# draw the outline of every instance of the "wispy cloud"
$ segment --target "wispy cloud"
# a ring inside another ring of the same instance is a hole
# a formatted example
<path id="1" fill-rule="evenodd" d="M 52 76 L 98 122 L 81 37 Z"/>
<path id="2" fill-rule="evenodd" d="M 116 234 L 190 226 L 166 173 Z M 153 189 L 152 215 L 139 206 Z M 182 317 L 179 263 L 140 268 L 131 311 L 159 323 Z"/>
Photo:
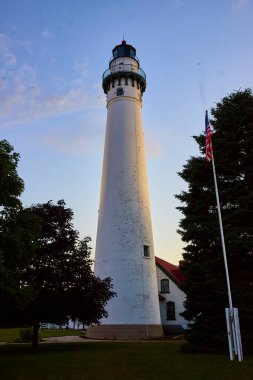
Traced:
<path id="1" fill-rule="evenodd" d="M 17 61 L 16 60 L 16 56 L 12 53 L 8 52 L 10 53 L 7 53 L 2 56 L 2 60 L 4 64 L 9 66 L 10 65 L 15 65 Z"/>
<path id="2" fill-rule="evenodd" d="M 42 35 L 41 33 L 42 38 L 47 39 L 51 39 L 53 38 L 53 34 L 47 29 L 45 29 L 42 33 Z"/>
<path id="3" fill-rule="evenodd" d="M 49 146 L 54 150 L 56 150 L 62 153 L 80 155 L 87 154 L 87 153 L 91 154 L 100 150 L 101 152 L 104 138 L 105 121 L 104 118 L 99 115 L 92 116 L 89 120 L 84 123 L 80 123 L 73 125 L 60 126 L 49 133 L 40 137 L 39 140 L 42 144 Z"/>
<path id="4" fill-rule="evenodd" d="M 105 99 L 98 96 L 98 91 L 91 86 L 89 89 L 84 90 L 84 78 L 87 72 L 88 62 L 75 64 L 73 69 L 76 73 L 76 81 L 80 83 L 71 82 L 68 86 L 60 86 L 59 77 L 58 80 L 51 79 L 52 86 L 50 92 L 45 90 L 39 79 L 39 74 L 33 66 L 26 64 L 20 64 L 17 59 L 12 48 L 13 42 L 7 35 L 0 35 L 0 58 L 2 65 L 0 80 L 0 115 L 1 125 L 5 127 L 10 126 L 27 124 L 33 121 L 48 118 L 54 116 L 73 113 L 77 111 L 94 108 L 99 108 L 104 105 Z"/>
<path id="5" fill-rule="evenodd" d="M 22 40 L 21 42 L 20 40 L 20 45 L 23 46 L 28 53 L 31 54 L 33 53 L 32 48 L 32 42 L 28 40 Z"/>
<path id="6" fill-rule="evenodd" d="M 2 57 L 2 55 L 7 53 L 11 50 L 10 49 L 12 42 L 8 35 L 4 34 L 0 34 L 0 54 Z"/>
<path id="7" fill-rule="evenodd" d="M 174 0 L 174 3 L 178 6 L 183 6 L 184 4 L 185 3 L 181 0 Z"/>
<path id="8" fill-rule="evenodd" d="M 172 142 L 171 134 L 170 130 L 155 131 L 147 129 L 145 133 L 145 145 L 148 159 L 156 159 L 164 155 L 164 146 L 169 143 L 167 142 Z"/>
<path id="9" fill-rule="evenodd" d="M 250 2 L 250 0 L 236 0 L 233 5 L 232 7 L 234 11 L 239 11 L 247 6 Z"/>
<path id="10" fill-rule="evenodd" d="M 73 72 L 74 72 L 76 76 L 75 77 L 72 81 L 73 85 L 77 86 L 78 87 L 83 87 L 85 86 L 85 82 L 88 72 L 89 67 L 89 63 L 88 60 L 84 60 L 86 61 L 80 63 L 80 62 L 74 64 Z"/>
<path id="11" fill-rule="evenodd" d="M 3 67 L 16 64 L 16 57 L 14 53 L 11 50 L 12 41 L 11 40 L 6 34 L 0 34 L 0 61 Z"/>
<path id="12" fill-rule="evenodd" d="M 151 134 L 146 133 L 145 138 L 145 146 L 148 158 L 157 158 L 161 156 L 162 154 L 162 147 L 161 143 L 158 139 L 151 136 Z"/>
<path id="13" fill-rule="evenodd" d="M 88 70 L 89 64 L 87 59 L 85 62 L 80 63 L 80 62 L 75 64 L 74 67 L 74 69 L 75 71 L 83 76 L 86 76 L 88 72 Z"/>
<path id="14" fill-rule="evenodd" d="M 42 94 L 41 90 L 39 86 L 32 86 L 23 81 L 19 78 L 15 78 L 16 82 L 15 90 L 11 94 L 0 97 L 0 116 L 2 120 L 2 125 L 7 126 L 23 125 L 38 120 L 60 115 L 69 114 L 87 109 L 95 108 L 99 108 L 103 106 L 103 99 L 99 98 L 95 95 L 89 94 L 77 89 L 70 90 L 64 94 L 48 95 Z"/>

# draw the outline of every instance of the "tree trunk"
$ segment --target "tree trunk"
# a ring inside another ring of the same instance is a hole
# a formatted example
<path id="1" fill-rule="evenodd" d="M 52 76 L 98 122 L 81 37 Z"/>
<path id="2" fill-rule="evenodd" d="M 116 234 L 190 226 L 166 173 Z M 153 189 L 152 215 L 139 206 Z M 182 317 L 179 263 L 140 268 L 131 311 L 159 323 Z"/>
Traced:
<path id="1" fill-rule="evenodd" d="M 39 324 L 38 322 L 34 322 L 33 324 L 33 328 L 32 343 L 32 348 L 34 351 L 38 350 L 39 331 Z"/>

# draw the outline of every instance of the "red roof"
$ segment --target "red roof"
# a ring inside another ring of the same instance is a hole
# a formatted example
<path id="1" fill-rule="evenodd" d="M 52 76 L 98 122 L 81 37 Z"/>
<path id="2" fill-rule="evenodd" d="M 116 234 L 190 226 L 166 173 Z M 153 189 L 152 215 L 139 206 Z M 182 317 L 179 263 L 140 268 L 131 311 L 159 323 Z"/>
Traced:
<path id="1" fill-rule="evenodd" d="M 166 274 L 179 285 L 183 284 L 185 280 L 185 278 L 179 267 L 168 262 L 160 258 L 156 257 L 155 256 L 156 265 Z"/>

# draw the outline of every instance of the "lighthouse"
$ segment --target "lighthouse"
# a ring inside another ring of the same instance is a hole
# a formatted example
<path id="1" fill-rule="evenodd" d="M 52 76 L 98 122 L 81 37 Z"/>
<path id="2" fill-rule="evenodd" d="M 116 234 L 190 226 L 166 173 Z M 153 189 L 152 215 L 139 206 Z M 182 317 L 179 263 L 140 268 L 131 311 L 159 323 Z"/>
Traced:
<path id="1" fill-rule="evenodd" d="M 146 76 L 136 56 L 136 49 L 123 40 L 121 44 L 116 46 L 113 50 L 108 69 L 104 72 L 102 85 L 107 98 L 107 119 L 98 222 L 94 269 L 95 275 L 101 278 L 110 277 L 117 296 L 110 300 L 106 306 L 108 317 L 101 320 L 101 325 L 88 327 L 87 337 L 105 339 L 141 339 L 159 337 L 163 335 L 160 316 L 155 261 L 149 200 L 142 118 L 142 97 L 146 87 Z"/>

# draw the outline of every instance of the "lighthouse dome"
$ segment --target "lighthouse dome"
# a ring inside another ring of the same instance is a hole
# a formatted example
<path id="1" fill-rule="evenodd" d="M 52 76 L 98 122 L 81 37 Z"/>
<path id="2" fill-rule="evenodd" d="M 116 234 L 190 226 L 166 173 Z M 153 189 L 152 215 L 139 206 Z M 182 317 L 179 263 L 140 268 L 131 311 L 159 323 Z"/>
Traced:
<path id="1" fill-rule="evenodd" d="M 125 40 L 123 40 L 121 44 L 121 45 L 114 46 L 116 47 L 112 50 L 113 56 L 113 60 L 114 58 L 123 57 L 128 57 L 136 59 L 136 49 L 131 45 L 127 44 Z"/>
<path id="2" fill-rule="evenodd" d="M 124 39 L 120 45 L 116 45 L 112 51 L 113 55 L 109 62 L 109 68 L 104 72 L 103 77 L 103 88 L 105 93 L 107 94 L 112 85 L 113 88 L 116 82 L 120 86 L 124 80 L 126 86 L 128 83 L 132 83 L 132 86 L 136 86 L 140 91 L 142 95 L 146 88 L 146 76 L 144 71 L 140 67 L 139 61 L 136 55 L 136 49 L 131 45 L 127 44 Z"/>

